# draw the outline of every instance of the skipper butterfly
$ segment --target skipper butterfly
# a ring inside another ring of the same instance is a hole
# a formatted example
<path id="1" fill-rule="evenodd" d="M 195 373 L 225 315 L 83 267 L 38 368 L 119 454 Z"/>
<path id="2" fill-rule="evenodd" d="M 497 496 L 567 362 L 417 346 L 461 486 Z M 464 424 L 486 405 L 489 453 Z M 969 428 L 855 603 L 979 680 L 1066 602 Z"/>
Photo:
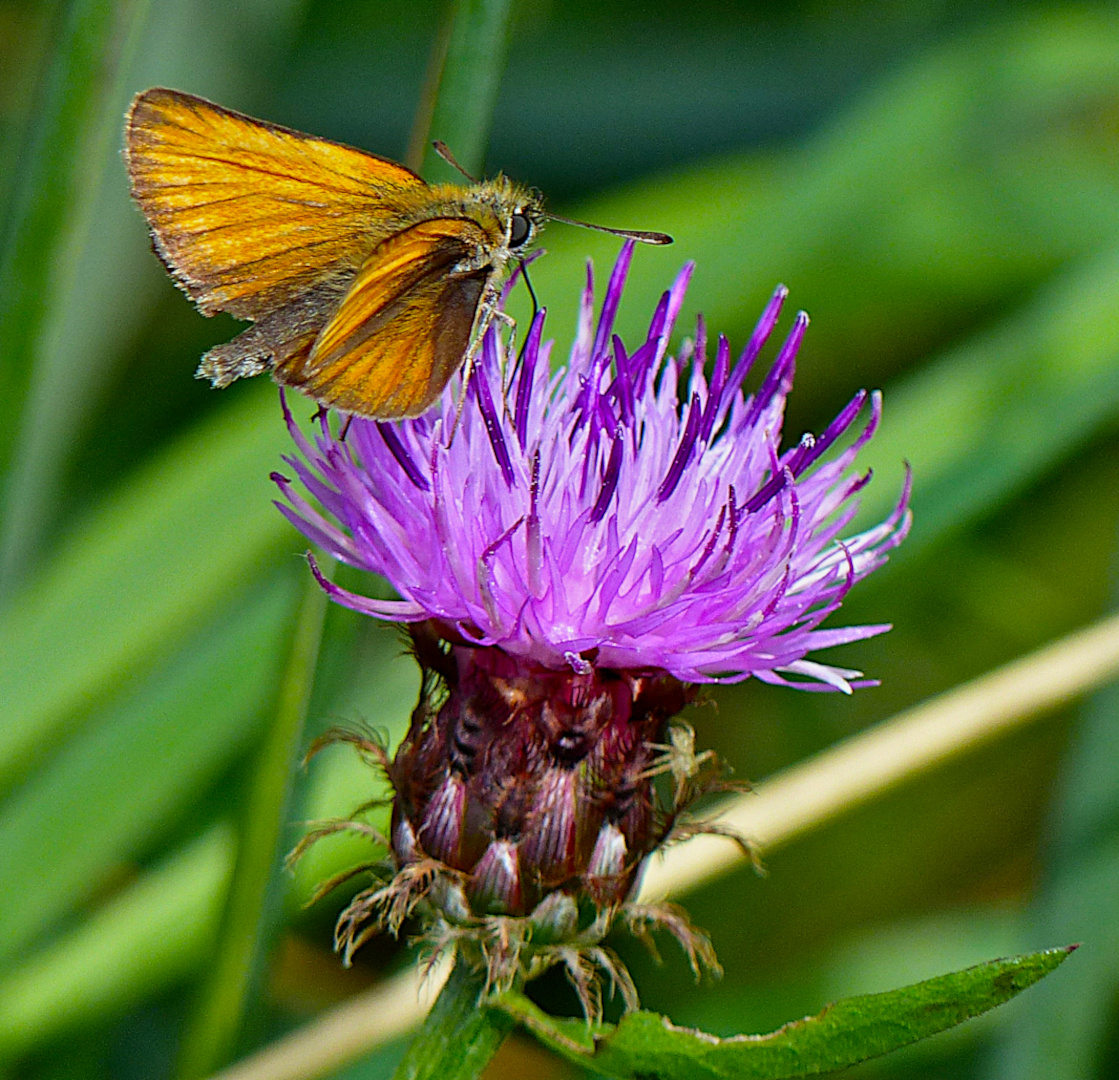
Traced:
<path id="1" fill-rule="evenodd" d="M 268 370 L 279 384 L 298 389 L 326 407 L 379 420 L 418 416 L 432 405 L 460 365 L 471 360 L 486 329 L 500 314 L 500 292 L 511 263 L 531 245 L 546 219 L 569 221 L 544 211 L 541 195 L 502 176 L 465 186 L 427 183 L 406 167 L 358 149 L 262 121 L 173 89 L 153 88 L 136 96 L 127 115 L 125 156 L 133 196 L 149 223 L 154 248 L 174 279 L 206 316 L 222 310 L 254 324 L 231 341 L 204 354 L 196 374 L 218 387 Z M 671 243 L 665 234 L 603 230 L 651 243 Z"/>

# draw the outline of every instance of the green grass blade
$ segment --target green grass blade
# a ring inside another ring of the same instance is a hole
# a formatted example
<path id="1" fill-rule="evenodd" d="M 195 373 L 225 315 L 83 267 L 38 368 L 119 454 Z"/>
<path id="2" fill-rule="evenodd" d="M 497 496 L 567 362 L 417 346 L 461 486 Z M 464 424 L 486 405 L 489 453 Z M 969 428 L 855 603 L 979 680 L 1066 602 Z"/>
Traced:
<path id="1" fill-rule="evenodd" d="M 327 600 L 317 581 L 309 572 L 305 574 L 303 598 L 290 641 L 286 663 L 272 719 L 253 768 L 239 830 L 237 859 L 222 927 L 216 945 L 214 964 L 204 984 L 200 1005 L 184 1039 L 177 1073 L 186 1080 L 206 1076 L 226 1063 L 235 1052 L 251 992 L 258 986 L 263 960 L 282 914 L 282 881 L 280 877 L 292 783 L 313 683 Z"/>
<path id="2" fill-rule="evenodd" d="M 10 1062 L 78 1026 L 121 1012 L 199 969 L 213 942 L 233 861 L 234 841 L 231 827 L 221 825 L 174 854 L 115 897 L 85 922 L 0 980 L 0 1062 Z"/>
<path id="3" fill-rule="evenodd" d="M 29 536 L 24 533 L 17 507 L 12 504 L 12 462 L 20 460 L 19 442 L 33 421 L 24 408 L 39 365 L 47 361 L 51 333 L 70 285 L 110 139 L 115 135 L 119 72 L 146 14 L 148 0 L 71 0 L 60 6 L 57 43 L 44 74 L 19 162 L 19 181 L 13 194 L 0 253 L 0 379 L 5 388 L 4 420 L 0 425 L 0 476 L 6 476 L 0 512 L 0 595 L 8 594 L 28 553 Z"/>
<path id="4" fill-rule="evenodd" d="M 433 151 L 429 141 L 437 139 L 444 141 L 466 171 L 476 177 L 481 173 L 500 81 L 505 65 L 512 0 L 455 0 L 446 41 L 436 47 L 446 52 L 435 68 L 437 86 L 430 118 L 419 115 L 413 140 L 414 150 L 423 149 L 421 174 L 431 182 L 464 183 L 464 178 Z"/>
<path id="5" fill-rule="evenodd" d="M 874 468 L 876 479 L 866 493 L 860 520 L 869 523 L 884 516 L 901 486 L 904 459 L 913 466 L 915 522 L 911 537 L 895 558 L 905 560 L 954 529 L 991 512 L 1074 453 L 1119 412 L 1119 251 L 1111 248 L 1062 274 L 1030 303 L 990 331 L 958 347 L 886 390 L 883 426 L 860 457 L 861 466 Z"/>
<path id="6" fill-rule="evenodd" d="M 779 1080 L 831 1072 L 886 1053 L 948 1029 L 1005 1002 L 1051 972 L 1069 956 L 1070 947 L 987 963 L 890 992 L 846 999 L 829 1006 L 816 1016 L 793 1022 L 767 1035 L 745 1035 L 722 1039 L 691 1029 L 676 1027 L 659 1014 L 643 1011 L 628 1014 L 618 1025 L 587 1026 L 582 1020 L 555 1020 L 521 995 L 507 995 L 497 1003 L 543 1042 L 563 1056 L 607 1076 L 628 1079 L 640 1075 L 653 1075 L 668 1080 Z"/>
<path id="7" fill-rule="evenodd" d="M 24 912 L 46 925 L 76 896 L 84 896 L 137 850 L 136 841 L 160 824 L 223 761 L 259 737 L 293 591 L 279 586 L 259 599 L 274 610 L 271 620 L 241 599 L 219 632 L 207 631 L 186 646 L 185 654 L 118 709 L 129 716 L 102 735 L 98 726 L 29 784 L 37 797 L 20 815 L 20 834 L 0 823 L 0 846 L 14 854 L 18 844 L 37 856 L 32 842 L 70 834 L 79 815 L 83 823 L 82 845 L 70 845 L 67 859 L 19 861 L 24 880 L 36 874 L 43 887 L 18 894 Z M 106 902 L 105 906 L 0 977 L 0 999 L 8 1002 L 8 987 L 23 999 L 0 1011 L 0 1063 L 80 1025 L 93 1023 L 201 968 L 203 956 L 212 956 L 220 920 L 220 901 L 235 857 L 232 827 L 218 854 L 200 855 L 189 874 L 209 884 L 179 893 L 179 886 L 149 874 Z M 354 699 L 346 695 L 336 706 L 343 717 L 365 716 L 400 737 L 407 725 L 418 679 L 413 659 L 400 653 L 399 638 L 386 627 L 377 633 L 377 649 L 360 669 L 367 684 Z M 296 813 L 301 818 L 343 817 L 376 792 L 380 780 L 347 746 L 318 756 L 310 768 L 308 803 Z M 316 885 L 339 868 L 322 854 L 349 864 L 370 857 L 371 847 L 366 840 L 352 847 L 319 844 L 301 861 L 290 884 L 289 913 L 307 901 Z M 160 925 L 160 948 L 150 950 L 147 965 L 86 964 L 88 955 L 117 950 L 132 956 L 150 939 L 152 921 Z M 246 715 L 241 704 L 220 718 L 222 697 L 256 694 L 258 714 Z M 159 917 L 128 899 L 136 887 L 143 887 Z M 175 689 L 181 690 L 181 716 L 158 705 Z M 51 799 L 64 796 L 69 783 L 78 788 L 67 803 L 53 808 Z M 99 806 L 100 788 L 113 791 L 112 806 Z M 163 767 L 142 771 L 163 748 Z M 0 876 L 16 881 L 6 866 L 0 864 Z M 199 673 L 198 684 L 184 677 L 189 670 Z M 121 789 L 131 792 L 128 801 L 114 798 Z M 38 900 L 48 910 L 29 913 Z M 92 744 L 102 750 L 86 762 Z M 127 755 L 129 762 L 117 763 L 115 754 Z M 70 986 L 84 1001 L 72 1001 Z M 130 734 L 140 745 L 129 747 Z"/>
<path id="8" fill-rule="evenodd" d="M 178 647 L 182 639 L 264 567 L 268 556 L 288 545 L 298 550 L 291 529 L 271 505 L 272 489 L 268 477 L 290 445 L 273 394 L 253 395 L 193 431 L 135 476 L 129 478 L 72 536 L 34 585 L 0 616 L 0 791 L 24 777 L 39 759 L 86 718 L 91 709 Z"/>
<path id="9" fill-rule="evenodd" d="M 1051 931 L 1069 933 L 1085 943 L 1081 960 L 1066 978 L 1044 986 L 1017 1007 L 1002 1032 L 987 1080 L 1075 1080 L 1087 1076 L 1102 1076 L 1115 1020 L 1115 1003 L 1119 985 L 1119 772 L 1115 769 L 1119 756 L 1119 686 L 1111 686 L 1091 699 L 1082 710 L 1054 805 L 1052 836 L 1046 875 L 1027 915 L 1027 933 L 1032 940 Z"/>
<path id="10" fill-rule="evenodd" d="M 606 225 L 665 230 L 677 238 L 674 247 L 638 250 L 617 324 L 624 341 L 645 330 L 657 300 L 682 260 L 693 257 L 699 263 L 679 334 L 694 333 L 691 313 L 701 307 L 711 330 L 725 332 L 739 349 L 779 280 L 791 287 L 790 304 L 807 309 L 814 319 L 802 352 L 819 392 L 838 396 L 850 390 L 853 369 L 877 383 L 900 362 L 918 361 L 962 326 L 1042 281 L 1062 263 L 1115 241 L 1119 233 L 1119 193 L 1106 120 L 1119 87 L 1119 21 L 1113 12 L 1081 10 L 1012 17 L 928 52 L 880 83 L 794 151 L 764 158 L 754 155 L 707 162 L 569 208 L 573 217 Z M 543 240 L 550 254 L 532 267 L 533 282 L 549 313 L 549 331 L 565 342 L 573 329 L 588 255 L 594 257 L 600 282 L 617 250 L 617 239 L 550 224 Z M 520 289 L 512 293 L 519 319 L 529 310 Z M 1095 134 L 1083 123 L 1083 117 L 1098 118 Z"/>
<path id="11" fill-rule="evenodd" d="M 106 886 L 130 862 L 147 854 L 155 838 L 189 808 L 192 800 L 258 738 L 280 664 L 277 657 L 294 594 L 292 577 L 289 573 L 239 597 L 219 626 L 207 629 L 152 678 L 96 716 L 0 808 L 0 962 L 7 964 L 38 936 Z"/>

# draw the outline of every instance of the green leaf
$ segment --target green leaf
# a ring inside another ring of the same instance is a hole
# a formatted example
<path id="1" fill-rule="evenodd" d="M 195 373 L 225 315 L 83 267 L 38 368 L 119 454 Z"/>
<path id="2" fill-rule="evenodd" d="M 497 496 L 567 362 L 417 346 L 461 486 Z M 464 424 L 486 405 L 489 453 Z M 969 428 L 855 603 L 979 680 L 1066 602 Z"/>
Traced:
<path id="1" fill-rule="evenodd" d="M 1119 758 L 1119 686 L 1113 685 L 1086 702 L 1073 732 L 1072 743 L 1054 803 L 1046 869 L 1037 894 L 1026 914 L 1026 930 L 1032 940 L 1051 931 L 1074 934 L 1088 945 L 1069 976 L 1045 985 L 1018 1006 L 1003 1029 L 986 1075 L 991 1080 L 1074 1080 L 1103 1074 L 1114 1030 L 1116 995 L 1119 991 L 1119 921 L 1116 917 L 1116 899 L 1119 895 L 1119 772 L 1114 765 Z"/>
<path id="2" fill-rule="evenodd" d="M 177 648 L 183 639 L 265 567 L 268 557 L 286 542 L 296 550 L 292 530 L 270 503 L 274 490 L 268 478 L 290 446 L 273 392 L 262 389 L 189 433 L 160 458 L 126 480 L 74 533 L 33 586 L 0 616 L 0 791 L 11 786 L 94 708 Z M 303 401 L 292 403 L 305 413 Z"/>
<path id="3" fill-rule="evenodd" d="M 876 1057 L 952 1027 L 1005 1002 L 1049 973 L 1066 959 L 1075 946 L 991 962 L 886 993 L 848 998 L 829 1006 L 815 1016 L 790 1023 L 767 1035 L 743 1035 L 722 1039 L 696 1030 L 677 1027 L 656 1013 L 641 1011 L 626 1015 L 618 1025 L 588 1025 L 580 1020 L 551 1018 L 523 995 L 509 994 L 494 1003 L 563 1057 L 608 1076 L 626 1079 L 654 1075 L 663 1080 L 777 1080 L 825 1073 Z"/>
<path id="4" fill-rule="evenodd" d="M 96 717 L 0 808 L 0 827 L 4 856 L 0 863 L 0 958 L 5 961 L 108 882 L 129 862 L 146 854 L 153 838 L 190 804 L 190 800 L 257 737 L 279 665 L 276 655 L 295 590 L 290 575 L 284 575 L 248 595 L 240 595 L 220 626 L 188 641 L 175 660 Z"/>
<path id="5" fill-rule="evenodd" d="M 305 574 L 303 598 L 288 644 L 286 663 L 274 704 L 273 715 L 252 769 L 239 822 L 238 855 L 214 962 L 205 980 L 200 1004 L 184 1039 L 177 1073 L 185 1080 L 207 1076 L 228 1062 L 236 1050 L 251 993 L 259 987 L 263 963 L 274 940 L 282 911 L 280 898 L 288 880 L 280 877 L 293 779 L 314 679 L 327 602 L 325 593 L 310 573 Z"/>
<path id="6" fill-rule="evenodd" d="M 115 896 L 84 923 L 64 935 L 0 980 L 0 1061 L 8 1062 L 84 1023 L 93 1022 L 110 1013 L 119 1013 L 197 970 L 211 947 L 235 854 L 232 828 L 219 825 L 172 855 Z"/>
<path id="7" fill-rule="evenodd" d="M 30 419 L 23 406 L 37 370 L 49 347 L 49 336 L 74 275 L 77 255 L 98 186 L 98 173 L 108 159 L 106 149 L 117 123 L 117 77 L 147 10 L 146 0 L 70 0 L 60 5 L 56 41 L 39 89 L 32 119 L 19 157 L 19 179 L 4 225 L 0 255 L 0 378 L 5 388 L 3 421 L 0 425 L 0 476 L 5 474 L 20 443 L 21 429 Z M 0 544 L 0 591 L 7 592 L 19 557 L 28 553 L 13 543 L 11 493 L 6 488 L 0 510 L 3 540 Z"/>
<path id="8" fill-rule="evenodd" d="M 1056 276 L 1033 300 L 992 329 L 964 343 L 887 389 L 882 427 L 860 457 L 860 466 L 875 469 L 875 481 L 864 496 L 860 521 L 868 524 L 883 517 L 900 490 L 904 460 L 913 465 L 915 522 L 911 536 L 895 559 L 912 558 L 921 548 L 981 515 L 990 513 L 1073 453 L 1119 413 L 1119 325 L 1113 314 L 1119 309 L 1119 249 L 1111 248 Z"/>

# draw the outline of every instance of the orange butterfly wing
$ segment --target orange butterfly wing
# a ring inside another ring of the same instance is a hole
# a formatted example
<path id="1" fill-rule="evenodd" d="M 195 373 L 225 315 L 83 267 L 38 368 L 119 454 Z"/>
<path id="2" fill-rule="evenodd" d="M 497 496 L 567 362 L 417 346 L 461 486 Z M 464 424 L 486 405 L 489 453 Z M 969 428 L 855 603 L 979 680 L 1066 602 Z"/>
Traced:
<path id="1" fill-rule="evenodd" d="M 347 146 L 269 124 L 178 91 L 155 87 L 133 101 L 126 123 L 126 159 L 134 195 L 152 228 L 156 250 L 179 282 L 206 315 L 222 309 L 240 318 L 255 319 L 330 278 L 355 272 L 377 242 L 393 231 L 399 203 L 426 183 L 405 167 Z"/>
<path id="2" fill-rule="evenodd" d="M 277 367 L 273 375 L 282 383 L 297 387 L 327 406 L 371 418 L 386 419 L 420 415 L 433 403 L 464 359 L 478 312 L 494 272 L 491 266 L 455 273 L 455 265 L 490 251 L 501 238 L 490 235 L 479 222 L 466 218 L 437 218 L 418 223 L 379 244 L 357 274 L 341 304 L 320 333 L 307 358 Z"/>

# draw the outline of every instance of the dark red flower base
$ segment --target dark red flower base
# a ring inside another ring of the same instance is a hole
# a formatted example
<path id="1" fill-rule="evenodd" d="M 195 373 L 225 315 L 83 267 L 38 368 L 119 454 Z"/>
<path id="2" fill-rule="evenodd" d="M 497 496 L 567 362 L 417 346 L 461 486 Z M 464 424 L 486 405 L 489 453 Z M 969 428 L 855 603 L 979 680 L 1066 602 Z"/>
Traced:
<path id="1" fill-rule="evenodd" d="M 460 875 L 464 904 L 475 914 L 525 915 L 556 890 L 591 899 L 596 907 L 615 907 L 627 897 L 642 859 L 665 838 L 675 819 L 676 807 L 658 807 L 654 786 L 654 763 L 666 724 L 691 698 L 692 690 L 669 675 L 602 671 L 587 662 L 584 672 L 548 670 L 511 657 L 498 649 L 445 645 L 425 623 L 412 634 L 426 685 L 408 732 L 388 770 L 395 794 L 391 846 L 400 868 L 431 858 Z"/>
<path id="2" fill-rule="evenodd" d="M 491 987 L 505 989 L 563 963 L 589 1016 L 599 1013 L 601 975 L 618 988 L 629 1007 L 638 999 L 623 965 L 602 941 L 618 918 L 645 942 L 651 929 L 666 929 L 683 947 L 696 974 L 719 971 L 709 940 L 673 905 L 639 905 L 631 901 L 644 859 L 662 843 L 700 831 L 721 831 L 717 825 L 689 820 L 686 809 L 700 794 L 733 786 L 722 779 L 723 767 L 711 752 L 695 755 L 693 730 L 673 717 L 693 698 L 695 689 L 662 672 L 634 673 L 598 669 L 586 660 L 562 671 L 543 669 L 495 649 L 447 642 L 431 622 L 411 628 L 413 648 L 424 676 L 410 728 L 393 759 L 377 740 L 338 730 L 316 744 L 346 740 L 385 771 L 394 791 L 390 847 L 392 867 L 365 864 L 322 884 L 318 896 L 357 874 L 372 870 L 377 884 L 357 894 L 339 919 L 335 942 L 347 961 L 365 940 L 384 929 L 396 935 L 408 917 L 420 918 L 423 939 L 436 953 L 453 947 L 485 968 Z M 370 826 L 352 821 L 329 823 L 310 833 L 293 855 L 326 833 L 350 828 L 375 836 Z"/>

